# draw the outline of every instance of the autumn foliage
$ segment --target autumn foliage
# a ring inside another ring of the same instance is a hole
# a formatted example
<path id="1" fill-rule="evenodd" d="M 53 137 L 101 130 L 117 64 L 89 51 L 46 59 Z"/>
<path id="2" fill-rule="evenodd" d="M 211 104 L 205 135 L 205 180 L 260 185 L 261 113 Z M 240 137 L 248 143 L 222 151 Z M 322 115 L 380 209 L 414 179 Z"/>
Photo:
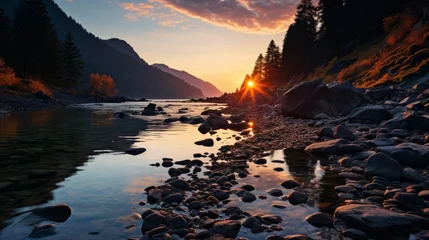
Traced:
<path id="1" fill-rule="evenodd" d="M 17 77 L 16 78 L 15 72 L 12 68 L 8 66 L 2 58 L 0 58 L 0 86 L 4 86 L 9 88 L 18 90 L 31 92 L 33 93 L 42 92 L 47 95 L 52 96 L 52 90 L 44 84 L 41 82 L 37 80 L 23 80 Z"/>
<path id="2" fill-rule="evenodd" d="M 112 77 L 106 75 L 102 75 L 93 73 L 90 76 L 90 92 L 93 94 L 99 94 L 109 96 L 113 96 L 117 94 L 117 92 L 114 80 Z"/>

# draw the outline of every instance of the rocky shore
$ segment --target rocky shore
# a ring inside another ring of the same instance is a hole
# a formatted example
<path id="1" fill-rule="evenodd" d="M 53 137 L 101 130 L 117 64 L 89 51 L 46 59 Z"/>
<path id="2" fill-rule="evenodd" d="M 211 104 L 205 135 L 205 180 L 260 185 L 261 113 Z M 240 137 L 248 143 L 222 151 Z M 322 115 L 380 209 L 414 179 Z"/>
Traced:
<path id="1" fill-rule="evenodd" d="M 195 159 L 176 161 L 164 158 L 162 165 L 169 167 L 168 172 L 171 177 L 163 185 L 146 187 L 147 202 L 141 201 L 141 205 L 150 204 L 150 208 L 142 214 L 143 224 L 141 228 L 143 239 L 245 239 L 239 235 L 240 229 L 245 228 L 255 234 L 255 240 L 260 232 L 272 232 L 266 239 L 312 239 L 298 231 L 296 235 L 280 236 L 275 233 L 281 230 L 280 223 L 287 220 L 282 215 L 260 214 L 252 215 L 235 206 L 228 205 L 230 196 L 237 195 L 243 203 L 250 204 L 257 199 L 266 199 L 266 195 L 253 195 L 254 186 L 242 184 L 243 180 L 252 175 L 249 169 L 249 162 L 262 166 L 267 163 L 266 157 L 273 149 L 293 149 L 305 151 L 320 159 L 326 171 L 335 172 L 345 180 L 346 184 L 336 186 L 332 189 L 342 201 L 333 214 L 318 212 L 303 218 L 311 225 L 318 228 L 330 228 L 351 239 L 389 239 L 401 236 L 405 239 L 412 233 L 420 239 L 428 239 L 429 193 L 429 118 L 426 114 L 428 110 L 429 94 L 426 85 L 418 85 L 411 89 L 396 89 L 392 87 L 364 90 L 356 89 L 346 84 L 327 86 L 317 80 L 296 86 L 285 94 L 278 105 L 262 105 L 245 108 L 230 107 L 223 112 L 233 113 L 228 122 L 220 112 L 212 111 L 207 118 L 197 122 L 207 132 L 222 128 L 234 129 L 246 136 L 244 124 L 252 123 L 255 135 L 231 146 L 223 146 L 217 154 L 208 155 L 194 154 Z M 311 198 L 303 184 L 293 179 L 285 179 L 284 183 L 271 189 L 265 193 L 293 205 L 306 204 Z M 179 120 L 185 123 L 193 119 Z M 203 176 L 197 174 L 203 170 Z M 284 196 L 284 191 L 290 192 Z M 235 128 L 241 124 L 242 128 Z M 166 120 L 167 125 L 171 120 Z"/>

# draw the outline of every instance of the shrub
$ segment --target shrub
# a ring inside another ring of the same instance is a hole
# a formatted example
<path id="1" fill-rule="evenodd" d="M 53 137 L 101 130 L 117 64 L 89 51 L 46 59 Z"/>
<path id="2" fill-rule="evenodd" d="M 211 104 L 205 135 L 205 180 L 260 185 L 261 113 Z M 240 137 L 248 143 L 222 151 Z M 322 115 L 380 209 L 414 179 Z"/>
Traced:
<path id="1" fill-rule="evenodd" d="M 116 91 L 115 83 L 113 78 L 109 76 L 92 73 L 90 76 L 90 92 L 93 94 L 99 94 L 109 96 L 113 96 L 117 94 L 117 89 Z"/>

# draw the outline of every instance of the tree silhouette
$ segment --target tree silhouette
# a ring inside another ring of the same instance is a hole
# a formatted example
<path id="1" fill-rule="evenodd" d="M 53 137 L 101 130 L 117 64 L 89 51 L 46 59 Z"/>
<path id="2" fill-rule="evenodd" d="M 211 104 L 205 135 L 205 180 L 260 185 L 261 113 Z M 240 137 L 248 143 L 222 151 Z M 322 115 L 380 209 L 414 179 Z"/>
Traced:
<path id="1" fill-rule="evenodd" d="M 5 14 L 3 9 L 0 9 L 0 58 L 2 58 L 9 63 L 12 54 L 11 50 L 12 38 L 12 32 L 10 20 Z"/>
<path id="2" fill-rule="evenodd" d="M 255 63 L 255 65 L 251 76 L 253 80 L 258 82 L 263 81 L 265 77 L 264 66 L 264 58 L 262 54 L 260 54 L 257 59 Z"/>
<path id="3" fill-rule="evenodd" d="M 282 56 L 281 77 L 283 81 L 287 81 L 297 74 L 300 74 L 310 70 L 313 66 L 312 59 L 312 55 L 316 33 L 316 27 L 317 23 L 316 18 L 317 13 L 316 9 L 313 5 L 311 0 L 301 0 L 301 1 L 297 8 L 297 12 L 294 23 L 289 27 L 284 40 L 282 52 Z"/>
<path id="4" fill-rule="evenodd" d="M 18 76 L 26 78 L 30 78 L 39 79 L 57 85 L 62 85 L 58 80 L 62 72 L 62 63 L 60 41 L 57 36 L 56 31 L 49 17 L 44 4 L 42 0 L 20 0 L 18 6 L 15 10 L 14 23 L 14 54 L 17 56 L 13 64 Z"/>
<path id="5" fill-rule="evenodd" d="M 345 25 L 344 6 L 344 0 L 320 0 L 318 8 L 319 13 L 318 17 L 320 25 L 319 33 L 319 37 L 322 41 L 325 48 L 326 47 L 329 53 L 328 57 L 337 56 L 339 55 L 342 48 L 345 43 L 344 29 Z"/>
<path id="6" fill-rule="evenodd" d="M 65 40 L 62 44 L 63 57 L 65 78 L 68 84 L 68 88 L 72 88 L 72 85 L 76 85 L 78 80 L 82 75 L 82 70 L 84 66 L 79 50 L 72 37 L 71 33 L 68 33 Z"/>
<path id="7" fill-rule="evenodd" d="M 277 83 L 278 83 L 280 75 L 281 60 L 281 56 L 279 48 L 275 43 L 272 39 L 267 49 L 266 54 L 264 60 L 264 65 L 265 81 L 272 86 L 273 85 Z"/>

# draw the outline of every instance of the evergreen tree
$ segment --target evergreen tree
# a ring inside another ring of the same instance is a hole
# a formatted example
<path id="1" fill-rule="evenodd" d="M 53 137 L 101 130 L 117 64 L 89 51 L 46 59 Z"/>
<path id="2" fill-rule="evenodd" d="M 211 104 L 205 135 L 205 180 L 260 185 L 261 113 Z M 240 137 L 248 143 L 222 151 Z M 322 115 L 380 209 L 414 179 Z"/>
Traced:
<path id="1" fill-rule="evenodd" d="M 327 48 L 330 56 L 327 57 L 337 56 L 339 55 L 343 45 L 345 44 L 344 31 L 345 26 L 344 5 L 344 0 L 319 0 L 318 12 L 319 11 L 318 17 L 320 25 L 319 33 L 319 37 Z"/>
<path id="2" fill-rule="evenodd" d="M 14 66 L 18 76 L 26 78 L 28 77 L 45 81 L 55 85 L 62 85 L 58 80 L 62 72 L 61 43 L 57 36 L 54 26 L 51 22 L 44 4 L 42 0 L 19 0 L 19 6 L 15 9 L 14 26 L 14 53 L 16 56 Z"/>
<path id="3" fill-rule="evenodd" d="M 6 17 L 3 9 L 0 9 L 0 58 L 4 58 L 5 61 L 9 63 L 10 61 L 11 56 L 12 32 L 9 18 L 7 16 Z"/>
<path id="4" fill-rule="evenodd" d="M 63 57 L 64 67 L 65 78 L 68 84 L 68 88 L 72 88 L 72 85 L 76 85 L 78 80 L 82 75 L 82 71 L 84 64 L 81 58 L 78 47 L 77 47 L 71 34 L 69 32 L 65 40 L 62 44 Z"/>
<path id="5" fill-rule="evenodd" d="M 282 55 L 281 78 L 285 81 L 287 81 L 295 75 L 304 73 L 310 70 L 313 66 L 312 55 L 314 44 L 316 37 L 316 27 L 317 23 L 316 18 L 316 9 L 313 5 L 311 0 L 301 0 L 301 1 L 297 8 L 297 12 L 294 23 L 289 28 L 286 34 L 283 45 Z"/>
<path id="6" fill-rule="evenodd" d="M 264 65 L 265 81 L 266 81 L 271 85 L 278 83 L 280 71 L 281 63 L 281 56 L 279 48 L 275 43 L 273 39 L 271 41 L 267 49 L 267 50 L 264 61 Z"/>
<path id="7" fill-rule="evenodd" d="M 254 81 L 258 82 L 263 81 L 265 77 L 264 66 L 264 58 L 262 54 L 260 54 L 257 59 L 255 63 L 255 65 L 251 76 Z"/>

